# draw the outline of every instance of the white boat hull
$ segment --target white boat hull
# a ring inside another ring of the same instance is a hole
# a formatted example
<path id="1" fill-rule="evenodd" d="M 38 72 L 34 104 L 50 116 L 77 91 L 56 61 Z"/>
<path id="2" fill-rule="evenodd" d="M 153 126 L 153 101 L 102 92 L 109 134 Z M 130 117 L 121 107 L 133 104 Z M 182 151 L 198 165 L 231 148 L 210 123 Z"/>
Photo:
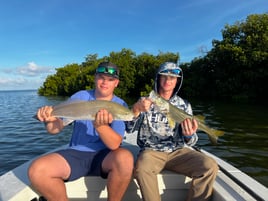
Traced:
<path id="1" fill-rule="evenodd" d="M 217 157 L 207 152 L 202 151 L 214 158 L 218 163 L 221 169 L 218 173 L 214 186 L 213 201 L 241 201 L 268 200 L 268 189 L 264 186 L 255 180 L 231 165 Z M 40 195 L 31 188 L 27 175 L 27 170 L 31 161 L 24 164 L 5 174 L 0 177 L 0 201 L 38 201 Z M 75 181 L 66 183 L 67 193 L 70 201 L 102 201 L 107 200 L 106 180 L 99 177 L 92 176 L 88 177 L 83 177 Z M 161 196 L 163 201 L 181 201 L 185 200 L 191 180 L 190 178 L 167 171 L 163 171 L 158 176 L 158 182 Z M 135 179 L 133 179 L 130 184 L 123 200 L 126 201 L 138 201 L 142 200 L 139 188 Z M 136 157 L 138 150 L 139 150 L 137 146 L 126 143 L 123 145 L 131 150 Z M 234 178 L 252 190 L 257 195 L 252 195 L 234 181 Z"/>

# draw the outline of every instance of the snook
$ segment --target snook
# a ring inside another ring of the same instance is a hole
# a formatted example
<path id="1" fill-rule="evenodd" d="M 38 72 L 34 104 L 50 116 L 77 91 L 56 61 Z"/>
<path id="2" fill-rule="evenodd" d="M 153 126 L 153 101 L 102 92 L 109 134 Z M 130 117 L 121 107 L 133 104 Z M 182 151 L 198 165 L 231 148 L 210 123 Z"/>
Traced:
<path id="1" fill-rule="evenodd" d="M 167 116 L 170 126 L 173 127 L 175 126 L 175 122 L 181 123 L 184 119 L 189 118 L 193 118 L 197 120 L 198 124 L 198 129 L 207 133 L 210 140 L 213 144 L 216 144 L 217 142 L 218 137 L 223 135 L 224 133 L 223 131 L 217 130 L 216 130 L 205 125 L 204 117 L 199 115 L 197 116 L 193 116 L 188 114 L 182 110 L 176 107 L 161 97 L 153 91 L 151 91 L 149 97 L 154 104 L 156 105 L 159 110 Z"/>
<path id="2" fill-rule="evenodd" d="M 70 119 L 75 120 L 94 120 L 95 118 L 96 113 L 101 109 L 105 109 L 111 113 L 113 117 L 114 120 L 118 120 L 129 121 L 133 120 L 134 115 L 133 114 L 129 109 L 120 104 L 111 101 L 101 100 L 94 100 L 92 101 L 67 101 L 53 107 L 52 115 L 57 117 L 61 117 Z"/>

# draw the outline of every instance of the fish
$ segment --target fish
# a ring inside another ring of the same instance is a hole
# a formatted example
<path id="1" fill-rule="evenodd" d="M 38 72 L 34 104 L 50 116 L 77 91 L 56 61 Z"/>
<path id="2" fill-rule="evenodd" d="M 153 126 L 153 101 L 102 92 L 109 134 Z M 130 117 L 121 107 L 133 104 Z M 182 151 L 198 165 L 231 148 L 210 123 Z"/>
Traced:
<path id="1" fill-rule="evenodd" d="M 101 109 L 105 109 L 110 113 L 112 114 L 114 120 L 130 121 L 133 120 L 134 116 L 133 112 L 129 109 L 126 107 L 118 103 L 110 101 L 104 100 L 80 101 L 76 100 L 78 101 L 66 101 L 57 105 L 53 106 L 53 109 L 51 115 L 57 117 L 63 118 L 67 118 L 73 120 L 95 120 L 95 116 L 97 112 Z"/>
<path id="2" fill-rule="evenodd" d="M 208 127 L 205 123 L 205 117 L 201 115 L 197 115 L 195 116 L 187 114 L 184 110 L 181 109 L 176 107 L 166 100 L 164 99 L 154 91 L 151 91 L 148 98 L 150 99 L 159 111 L 167 116 L 169 124 L 171 127 L 175 127 L 175 122 L 180 123 L 187 118 L 195 119 L 198 123 L 198 129 L 204 132 L 209 135 L 208 136 L 212 144 L 217 144 L 218 137 L 224 135 L 224 131 L 218 130 Z"/>

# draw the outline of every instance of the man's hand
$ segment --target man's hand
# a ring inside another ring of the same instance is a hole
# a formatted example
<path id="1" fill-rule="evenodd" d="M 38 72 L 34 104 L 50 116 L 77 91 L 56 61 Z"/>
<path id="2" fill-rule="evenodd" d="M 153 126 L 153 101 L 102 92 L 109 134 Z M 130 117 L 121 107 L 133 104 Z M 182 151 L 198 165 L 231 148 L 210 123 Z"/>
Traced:
<path id="1" fill-rule="evenodd" d="M 57 118 L 53 116 L 51 116 L 51 114 L 53 110 L 52 106 L 43 106 L 45 107 L 41 107 L 37 112 L 37 119 L 42 122 L 46 122 L 44 123 L 55 121 Z"/>
<path id="2" fill-rule="evenodd" d="M 133 109 L 133 113 L 134 113 L 136 117 L 141 113 L 139 112 L 145 112 L 149 110 L 152 103 L 151 99 L 150 99 L 146 97 L 142 97 L 134 104 Z"/>
<path id="3" fill-rule="evenodd" d="M 112 123 L 113 119 L 113 118 L 112 114 L 107 111 L 108 110 L 103 109 L 99 110 L 96 114 L 96 115 L 94 123 L 94 127 L 97 128 L 104 125 L 108 125 Z"/>
<path id="4" fill-rule="evenodd" d="M 187 118 L 186 120 L 185 118 L 185 120 L 181 122 L 182 134 L 187 137 L 188 135 L 189 137 L 192 136 L 195 132 L 196 134 L 196 132 L 198 128 L 198 124 L 196 120 L 194 119 Z"/>

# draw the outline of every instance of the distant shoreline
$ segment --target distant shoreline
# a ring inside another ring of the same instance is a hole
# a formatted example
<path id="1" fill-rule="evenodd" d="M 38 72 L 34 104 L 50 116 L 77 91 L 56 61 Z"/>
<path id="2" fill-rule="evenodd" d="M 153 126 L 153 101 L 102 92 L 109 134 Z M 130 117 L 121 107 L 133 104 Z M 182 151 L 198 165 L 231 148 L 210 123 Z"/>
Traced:
<path id="1" fill-rule="evenodd" d="M 12 92 L 25 91 L 38 91 L 38 89 L 12 89 L 14 90 L 11 89 L 9 90 L 0 90 L 0 92 Z"/>

